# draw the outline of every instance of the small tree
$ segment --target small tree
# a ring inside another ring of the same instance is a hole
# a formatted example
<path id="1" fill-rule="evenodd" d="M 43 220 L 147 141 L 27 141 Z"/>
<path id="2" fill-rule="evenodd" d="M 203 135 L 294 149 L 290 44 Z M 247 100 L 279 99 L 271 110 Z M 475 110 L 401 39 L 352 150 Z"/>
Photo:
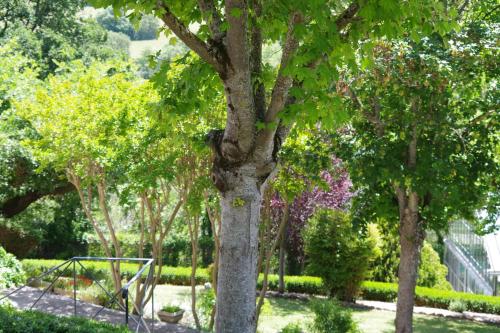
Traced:
<path id="1" fill-rule="evenodd" d="M 68 180 L 76 189 L 86 216 L 93 226 L 108 257 L 121 257 L 122 253 L 116 232 L 117 222 L 113 220 L 108 201 L 110 193 L 114 190 L 124 151 L 128 151 L 130 145 L 141 137 L 150 124 L 144 121 L 148 103 L 156 96 L 150 85 L 146 83 L 141 84 L 133 80 L 125 64 L 120 63 L 106 64 L 95 64 L 87 69 L 80 63 L 74 62 L 72 71 L 60 76 L 49 77 L 46 87 L 39 87 L 32 100 L 27 99 L 15 104 L 17 113 L 32 123 L 40 136 L 26 141 L 42 168 L 51 167 L 66 174 Z M 115 291 L 120 301 L 121 277 L 119 262 L 110 262 Z M 94 209 L 95 197 L 101 214 L 96 214 Z"/>
<path id="2" fill-rule="evenodd" d="M 400 261 L 398 274 L 399 282 L 396 323 L 396 333 L 412 332 L 413 305 L 421 250 L 427 229 L 446 230 L 449 222 L 461 216 L 486 223 L 495 221 L 498 214 L 498 198 L 495 179 L 499 173 L 498 153 L 498 113 L 496 109 L 496 55 L 489 46 L 494 33 L 490 26 L 481 24 L 456 34 L 449 43 L 450 47 L 445 47 L 439 38 L 426 39 L 418 43 L 407 41 L 396 43 L 382 43 L 374 48 L 375 63 L 356 75 L 352 84 L 341 83 L 338 87 L 340 92 L 349 96 L 352 110 L 356 112 L 352 125 L 348 130 L 338 134 L 338 154 L 348 165 L 351 177 L 359 193 L 354 203 L 368 221 L 376 216 L 385 219 L 399 228 Z M 477 210 L 483 208 L 485 216 L 477 216 Z"/>
<path id="3" fill-rule="evenodd" d="M 321 277 L 329 295 L 345 301 L 352 301 L 358 293 L 362 282 L 368 276 L 368 269 L 373 256 L 375 244 L 373 239 L 365 238 L 361 233 L 354 230 L 349 216 L 346 212 L 321 209 L 315 213 L 304 231 L 307 272 L 312 275 Z"/>

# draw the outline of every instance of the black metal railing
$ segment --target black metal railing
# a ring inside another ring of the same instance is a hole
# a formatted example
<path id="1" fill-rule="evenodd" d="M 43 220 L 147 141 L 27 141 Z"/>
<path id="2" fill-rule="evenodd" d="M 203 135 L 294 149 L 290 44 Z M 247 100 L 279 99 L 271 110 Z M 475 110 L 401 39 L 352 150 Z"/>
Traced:
<path id="1" fill-rule="evenodd" d="M 109 298 L 105 304 L 94 314 L 90 317 L 95 320 L 99 314 L 105 309 L 115 304 L 124 312 L 124 322 L 128 327 L 130 318 L 136 323 L 135 333 L 142 327 L 149 333 L 154 331 L 154 289 L 153 281 L 155 268 L 153 259 L 133 258 L 92 257 L 73 257 L 56 266 L 53 267 L 36 277 L 31 278 L 30 281 L 41 280 L 53 273 L 57 272 L 56 277 L 51 280 L 49 285 L 43 289 L 41 294 L 30 307 L 32 310 L 40 300 L 68 270 L 72 265 L 73 275 L 73 299 L 74 315 L 77 316 L 77 277 L 76 273 L 78 264 L 83 272 L 91 273 L 82 263 L 82 261 L 95 261 L 122 262 L 136 262 L 142 265 L 135 275 L 129 280 L 117 292 L 111 293 L 107 290 L 102 285 L 97 279 L 91 278 L 106 294 Z M 143 281 L 142 288 L 144 295 L 139 305 L 136 303 L 129 291 L 133 283 L 142 278 L 147 269 L 149 269 L 147 276 Z M 144 318 L 144 310 L 149 290 L 151 294 L 151 310 L 152 315 L 150 328 Z M 29 283 L 15 289 L 4 296 L 0 297 L 0 301 L 14 294 L 29 285 Z M 135 315 L 129 315 L 129 299 L 131 299 L 135 313 Z M 120 303 L 119 296 L 122 298 L 124 304 Z M 87 275 L 92 276 L 92 274 Z"/>

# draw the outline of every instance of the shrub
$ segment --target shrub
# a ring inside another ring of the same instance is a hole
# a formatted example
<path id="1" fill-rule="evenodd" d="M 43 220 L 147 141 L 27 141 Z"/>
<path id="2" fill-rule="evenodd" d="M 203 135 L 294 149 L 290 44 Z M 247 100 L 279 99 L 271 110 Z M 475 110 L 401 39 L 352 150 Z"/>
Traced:
<path id="1" fill-rule="evenodd" d="M 467 305 L 461 300 L 454 300 L 452 301 L 451 301 L 448 308 L 450 311 L 459 312 L 463 312 L 467 310 Z"/>
<path id="2" fill-rule="evenodd" d="M 8 288 L 19 285 L 25 282 L 25 275 L 21 263 L 16 259 L 14 255 L 7 253 L 0 245 L 0 289 Z"/>
<path id="3" fill-rule="evenodd" d="M 126 35 L 119 32 L 109 31 L 107 32 L 107 36 L 106 45 L 107 45 L 111 48 L 117 52 L 124 53 L 122 54 L 129 55 L 130 42 L 130 38 Z"/>
<path id="4" fill-rule="evenodd" d="M 216 303 L 216 299 L 215 294 L 212 288 L 206 290 L 202 290 L 198 295 L 198 309 L 202 326 L 208 330 L 210 323 L 211 315 Z"/>
<path id="5" fill-rule="evenodd" d="M 375 245 L 372 241 L 363 237 L 353 230 L 350 216 L 345 212 L 323 209 L 317 211 L 310 221 L 304 233 L 305 249 L 308 263 L 307 270 L 311 274 L 322 278 L 328 294 L 346 301 L 352 301 L 358 293 L 361 284 L 367 275 L 370 262 L 372 258 Z"/>
<path id="6" fill-rule="evenodd" d="M 303 331 L 299 323 L 291 323 L 282 328 L 279 333 L 303 333 Z"/>
<path id="7" fill-rule="evenodd" d="M 418 275 L 417 285 L 420 286 L 446 290 L 452 290 L 452 286 L 446 279 L 448 271 L 447 267 L 440 262 L 439 254 L 436 252 L 428 242 L 424 242 L 424 244 L 421 253 L 421 257 Z"/>
<path id="8" fill-rule="evenodd" d="M 311 303 L 311 307 L 315 315 L 315 317 L 311 327 L 312 332 L 317 333 L 359 333 L 360 331 L 352 318 L 351 310 L 341 307 L 337 301 L 333 300 L 316 300 Z"/>
<path id="9" fill-rule="evenodd" d="M 60 317 L 36 311 L 19 311 L 11 307 L 0 306 L 0 321 L 1 325 L 0 332 L 5 333 L 24 333 L 28 332 L 45 333 L 51 333 L 55 332 L 60 333 L 125 333 L 130 331 L 124 326 L 115 326 L 108 323 L 99 322 L 79 317 Z"/>

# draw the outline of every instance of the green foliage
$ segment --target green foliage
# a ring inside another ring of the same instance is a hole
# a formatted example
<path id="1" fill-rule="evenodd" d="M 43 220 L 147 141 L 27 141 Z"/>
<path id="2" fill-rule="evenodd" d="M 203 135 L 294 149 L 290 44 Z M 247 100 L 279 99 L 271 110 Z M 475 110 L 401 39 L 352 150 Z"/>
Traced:
<path id="1" fill-rule="evenodd" d="M 4 248 L 0 246 L 0 289 L 8 288 L 19 285 L 25 282 L 25 274 L 22 267 L 21 263 L 11 254 L 6 252 Z"/>
<path id="2" fill-rule="evenodd" d="M 399 215 L 394 199 L 394 185 L 416 192 L 419 197 L 420 215 L 427 228 L 437 230 L 446 230 L 448 223 L 459 216 L 471 219 L 479 219 L 475 211 L 482 208 L 489 213 L 480 217 L 484 223 L 494 223 L 498 210 L 498 200 L 494 183 L 500 168 L 496 152 L 499 143 L 498 130 L 498 113 L 491 112 L 497 105 L 496 80 L 498 69 L 495 65 L 496 53 L 490 46 L 498 32 L 493 26 L 483 26 L 479 28 L 466 29 L 455 35 L 445 45 L 439 37 L 427 38 L 419 43 L 404 41 L 393 43 L 381 43 L 371 50 L 376 58 L 374 64 L 365 70 L 355 74 L 356 79 L 350 87 L 356 98 L 347 102 L 353 116 L 352 129 L 336 135 L 338 155 L 345 161 L 355 186 L 360 191 L 353 203 L 354 208 L 363 212 L 365 220 L 370 221 L 375 216 L 394 223 Z M 416 166 L 407 163 L 409 145 L 412 137 L 417 140 Z"/>
<path id="3" fill-rule="evenodd" d="M 370 223 L 367 227 L 368 232 L 375 241 L 375 245 L 374 258 L 370 265 L 370 278 L 375 281 L 386 282 L 397 282 L 399 259 L 399 238 L 396 228 L 392 227 L 386 220 L 379 219 L 374 223 Z"/>
<path id="4" fill-rule="evenodd" d="M 119 162 L 122 157 L 120 153 L 126 149 L 136 140 L 140 140 L 140 134 L 146 131 L 149 125 L 145 116 L 151 102 L 155 101 L 155 94 L 149 84 L 137 82 L 134 78 L 127 63 L 119 62 L 111 62 L 104 64 L 96 63 L 86 69 L 81 62 L 76 62 L 65 68 L 68 72 L 61 75 L 49 77 L 46 87 L 40 87 L 36 92 L 33 99 L 20 102 L 16 105 L 17 113 L 33 123 L 40 135 L 39 140 L 30 140 L 26 142 L 40 163 L 42 169 L 50 166 L 63 171 L 70 168 L 79 176 L 89 181 L 95 181 L 87 168 L 94 165 L 111 171 L 114 162 Z"/>
<path id="5" fill-rule="evenodd" d="M 187 265 L 190 260 L 191 252 L 192 248 L 189 239 L 176 231 L 172 230 L 163 242 L 162 246 L 163 262 L 171 266 Z M 133 232 L 119 232 L 117 236 L 120 246 L 123 255 L 129 257 L 138 257 L 139 251 L 140 234 Z M 89 256 L 100 257 L 105 256 L 105 252 L 99 239 L 95 234 L 87 234 L 88 250 L 87 255 Z M 152 246 L 150 240 L 146 240 L 144 246 L 144 256 L 148 257 L 152 255 Z M 182 219 L 180 222 L 184 222 Z"/>
<path id="6" fill-rule="evenodd" d="M 451 290 L 452 288 L 451 284 L 445 279 L 448 273 L 448 269 L 445 265 L 441 264 L 440 259 L 438 254 L 432 247 L 428 242 L 425 242 L 421 251 L 421 257 L 419 269 L 418 274 L 417 285 L 419 286 L 435 288 L 436 289 Z"/>
<path id="7" fill-rule="evenodd" d="M 302 333 L 304 332 L 299 323 L 290 323 L 280 330 L 279 333 Z"/>
<path id="8" fill-rule="evenodd" d="M 161 312 L 162 311 L 170 313 L 175 313 L 181 311 L 179 310 L 183 310 L 178 306 L 176 305 L 172 305 L 168 304 L 169 305 L 165 305 L 161 308 Z"/>
<path id="9" fill-rule="evenodd" d="M 49 74 L 55 72 L 61 63 L 77 59 L 81 59 L 88 64 L 91 59 L 106 59 L 115 57 L 114 51 L 105 45 L 107 37 L 106 30 L 101 27 L 94 21 L 81 18 L 77 14 L 83 6 L 84 2 L 80 0 L 42 0 L 38 1 L 28 0 L 19 1 L 15 0 L 2 0 L 2 8 L 8 8 L 6 12 L 0 12 L 0 25 L 4 28 L 0 33 L 0 40 L 5 41 L 12 39 L 16 39 L 19 45 L 18 49 L 22 54 L 36 62 L 40 69 L 39 76 L 44 78 Z"/>
<path id="10" fill-rule="evenodd" d="M 141 20 L 139 26 L 137 30 L 134 34 L 134 40 L 152 40 L 157 38 L 157 34 L 159 29 L 159 24 L 157 18 L 151 15 L 144 15 Z"/>
<path id="11" fill-rule="evenodd" d="M 452 301 L 451 301 L 448 307 L 448 308 L 450 311 L 459 312 L 463 312 L 467 310 L 467 305 L 464 301 L 460 300 L 454 300 Z"/>
<path id="12" fill-rule="evenodd" d="M 111 48 L 116 52 L 120 52 L 124 54 L 129 55 L 130 42 L 130 38 L 126 35 L 122 33 L 110 31 L 107 34 L 107 36 L 106 45 Z"/>
<path id="13" fill-rule="evenodd" d="M 359 18 L 349 24 L 348 33 L 339 29 L 335 19 L 352 3 L 343 1 L 339 2 L 321 1 L 295 1 L 288 1 L 286 7 L 280 1 L 269 1 L 262 5 L 262 14 L 259 18 L 254 17 L 254 9 L 248 8 L 249 16 L 255 19 L 249 27 L 255 24 L 262 29 L 263 44 L 277 44 L 282 42 L 287 31 L 289 18 L 292 13 L 301 12 L 306 19 L 295 27 L 295 35 L 300 45 L 295 55 L 287 66 L 286 73 L 303 84 L 289 93 L 299 100 L 305 101 L 293 105 L 280 115 L 288 120 L 298 120 L 299 125 L 314 125 L 319 119 L 326 127 L 334 127 L 347 120 L 347 114 L 340 106 L 340 100 L 332 91 L 331 81 L 338 76 L 338 68 L 348 66 L 353 68 L 357 67 L 356 52 L 362 42 L 368 40 L 370 44 L 379 38 L 393 39 L 409 33 L 417 39 L 436 31 L 443 33 L 451 28 L 448 17 L 444 18 L 444 8 L 441 2 L 432 0 L 404 1 L 387 0 L 380 3 L 376 1 L 359 2 Z M 184 26 L 198 26 L 196 37 L 209 44 L 211 20 L 206 19 L 195 2 L 168 1 L 168 11 L 176 16 Z M 156 1 L 132 1 L 92 0 L 92 4 L 97 7 L 106 8 L 111 5 L 115 13 L 127 13 L 128 17 L 138 22 L 145 13 L 161 18 L 165 10 L 158 6 Z M 247 8 L 238 8 L 221 15 L 221 31 L 231 29 L 229 18 L 242 17 Z M 278 72 L 271 66 L 264 66 L 263 73 L 253 79 L 263 81 L 267 89 Z M 324 55 L 328 55 L 327 59 L 317 66 L 307 66 Z M 216 2 L 214 6 L 217 13 L 224 13 L 223 2 Z"/>
<path id="14" fill-rule="evenodd" d="M 307 226 L 304 233 L 307 271 L 313 275 L 320 276 L 323 280 L 328 293 L 332 297 L 337 297 L 343 300 L 350 301 L 355 298 L 359 290 L 361 283 L 367 276 L 370 261 L 373 257 L 374 241 L 366 238 L 352 228 L 351 219 L 345 212 L 322 209 L 317 211 Z"/>
<path id="15" fill-rule="evenodd" d="M 104 28 L 109 31 L 120 33 L 127 35 L 132 40 L 134 36 L 134 29 L 132 25 L 128 19 L 124 16 L 116 17 L 113 12 L 112 8 L 108 8 L 108 9 L 101 11 L 96 17 L 97 22 Z"/>
<path id="16" fill-rule="evenodd" d="M 370 278 L 375 281 L 386 282 L 397 282 L 397 278 L 399 262 L 399 242 L 397 230 L 394 226 L 391 226 L 384 220 L 379 219 L 376 224 L 369 224 L 368 227 L 369 234 L 371 234 L 376 244 L 375 248 L 374 259 L 370 266 Z M 422 248 L 418 274 L 417 285 L 427 287 L 446 290 L 451 290 L 451 286 L 446 279 L 448 271 L 447 267 L 441 263 L 439 255 L 426 240 Z"/>
<path id="17" fill-rule="evenodd" d="M 199 314 L 202 327 L 208 330 L 211 318 L 212 312 L 216 304 L 216 297 L 213 288 L 206 290 L 202 290 L 197 296 L 197 304 L 198 314 Z"/>
<path id="18" fill-rule="evenodd" d="M 130 331 L 124 326 L 110 324 L 87 319 L 82 317 L 62 317 L 44 313 L 37 311 L 20 311 L 10 307 L 0 306 L 0 317 L 1 327 L 0 329 L 2 333 L 24 333 L 28 332 L 47 333 L 55 333 L 53 332 L 63 333 L 126 333 Z"/>
<path id="19" fill-rule="evenodd" d="M 418 306 L 424 306 L 448 309 L 451 302 L 458 301 L 463 302 L 466 306 L 467 311 L 487 313 L 500 314 L 500 300 L 498 297 L 459 292 L 422 287 L 417 287 L 416 290 L 415 304 Z M 394 302 L 397 297 L 397 284 L 392 283 L 372 282 L 363 282 L 361 297 L 365 299 L 389 302 Z"/>
<path id="20" fill-rule="evenodd" d="M 315 333 L 360 333 L 356 323 L 353 319 L 351 311 L 343 307 L 335 300 L 315 300 L 311 302 L 311 308 L 316 316 L 311 326 L 311 331 Z"/>
<path id="21" fill-rule="evenodd" d="M 126 35 L 132 40 L 149 40 L 156 39 L 159 28 L 159 24 L 155 16 L 147 15 L 143 15 L 136 30 L 133 25 L 126 16 L 116 16 L 112 9 L 108 7 L 108 9 L 100 11 L 96 17 L 97 22 L 104 28 L 109 31 Z"/>

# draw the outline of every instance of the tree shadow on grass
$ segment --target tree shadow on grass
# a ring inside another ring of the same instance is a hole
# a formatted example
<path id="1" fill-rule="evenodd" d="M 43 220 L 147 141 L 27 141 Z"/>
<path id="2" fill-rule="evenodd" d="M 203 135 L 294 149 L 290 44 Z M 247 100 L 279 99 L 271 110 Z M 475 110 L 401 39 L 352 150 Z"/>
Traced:
<path id="1" fill-rule="evenodd" d="M 465 320 L 454 319 L 438 317 L 419 317 L 414 318 L 414 333 L 432 333 L 436 332 L 443 333 L 500 333 L 500 327 L 496 326 L 473 322 Z"/>
<path id="2" fill-rule="evenodd" d="M 273 310 L 272 310 L 274 315 L 284 316 L 299 313 L 310 313 L 312 312 L 309 306 L 308 301 L 298 300 L 292 300 L 284 298 L 268 298 L 268 300 Z"/>

